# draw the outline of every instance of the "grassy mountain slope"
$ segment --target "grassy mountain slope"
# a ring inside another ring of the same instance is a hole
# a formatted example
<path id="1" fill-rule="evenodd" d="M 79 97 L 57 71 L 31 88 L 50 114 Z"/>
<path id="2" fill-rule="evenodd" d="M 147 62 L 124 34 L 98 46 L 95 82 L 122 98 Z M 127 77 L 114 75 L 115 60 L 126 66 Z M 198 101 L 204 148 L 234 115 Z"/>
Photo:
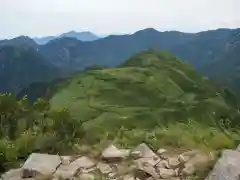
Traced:
<path id="1" fill-rule="evenodd" d="M 60 71 L 56 68 L 49 62 L 40 54 L 32 48 L 16 46 L 9 46 L 7 45 L 0 48 L 0 92 L 12 92 L 17 93 L 23 88 L 25 88 L 34 82 L 43 81 L 48 81 L 60 75 Z"/>
<path id="2" fill-rule="evenodd" d="M 135 143 L 141 141 L 151 135 L 155 136 L 159 129 L 160 135 L 164 136 L 162 127 L 174 123 L 175 125 L 181 122 L 187 124 L 192 121 L 200 123 L 206 128 L 210 126 L 215 126 L 219 123 L 221 118 L 226 119 L 230 119 L 232 124 L 238 123 L 237 118 L 239 117 L 231 101 L 224 100 L 227 95 L 223 92 L 219 92 L 209 81 L 198 74 L 192 67 L 166 52 L 145 51 L 132 57 L 125 63 L 121 67 L 117 68 L 89 71 L 76 75 L 68 81 L 68 85 L 64 87 L 53 96 L 50 101 L 52 109 L 67 108 L 73 117 L 82 121 L 87 133 L 87 143 L 93 143 L 102 140 L 105 136 L 112 137 L 121 136 Z M 183 133 L 185 126 L 179 125 L 178 133 Z M 208 141 L 212 138 L 210 131 L 207 131 L 207 137 L 200 138 L 209 138 Z M 187 143 L 180 138 L 175 145 L 179 145 L 179 141 Z M 157 140 L 153 138 L 152 141 L 159 144 L 159 139 Z M 125 135 L 131 135 L 127 138 Z M 182 134 L 177 134 L 178 137 Z M 202 128 L 205 132 L 206 129 Z M 124 137 L 121 133 L 125 134 Z"/>

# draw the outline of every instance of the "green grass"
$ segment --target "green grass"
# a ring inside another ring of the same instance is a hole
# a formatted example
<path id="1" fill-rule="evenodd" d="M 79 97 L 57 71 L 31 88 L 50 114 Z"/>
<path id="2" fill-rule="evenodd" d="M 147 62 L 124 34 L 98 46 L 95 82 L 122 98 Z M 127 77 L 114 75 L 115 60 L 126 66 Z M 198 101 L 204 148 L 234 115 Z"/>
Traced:
<path id="1" fill-rule="evenodd" d="M 95 144 L 104 139 L 111 139 L 123 145 L 135 145 L 143 141 L 148 141 L 154 146 L 166 146 L 207 149 L 219 149 L 233 146 L 235 135 L 231 137 L 222 132 L 218 122 L 222 117 L 229 119 L 232 127 L 238 126 L 237 118 L 239 118 L 237 110 L 228 103 L 226 95 L 222 93 L 205 78 L 199 75 L 192 67 L 187 64 L 182 62 L 170 54 L 165 52 L 158 52 L 146 51 L 130 58 L 125 64 L 118 68 L 95 70 L 77 74 L 69 80 L 69 84 L 60 90 L 52 97 L 50 101 L 52 109 L 67 108 L 74 117 L 82 122 L 87 134 L 84 141 L 90 144 Z M 191 124 L 188 123 L 191 118 Z"/>

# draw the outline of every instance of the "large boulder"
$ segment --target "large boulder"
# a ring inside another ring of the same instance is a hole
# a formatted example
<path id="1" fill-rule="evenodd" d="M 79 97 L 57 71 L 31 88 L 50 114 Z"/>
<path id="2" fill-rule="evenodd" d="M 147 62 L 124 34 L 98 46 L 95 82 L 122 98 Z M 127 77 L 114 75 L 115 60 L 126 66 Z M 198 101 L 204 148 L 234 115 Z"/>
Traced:
<path id="1" fill-rule="evenodd" d="M 240 153 L 239 151 L 229 150 L 224 150 L 221 157 L 216 164 L 213 170 L 205 180 L 239 180 L 240 178 Z"/>
<path id="2" fill-rule="evenodd" d="M 60 156 L 57 155 L 41 154 L 34 153 L 30 155 L 25 163 L 22 168 L 22 178 L 30 178 L 35 177 L 39 175 L 43 175 L 46 176 L 51 175 L 56 171 L 57 167 L 61 164 L 61 160 Z"/>

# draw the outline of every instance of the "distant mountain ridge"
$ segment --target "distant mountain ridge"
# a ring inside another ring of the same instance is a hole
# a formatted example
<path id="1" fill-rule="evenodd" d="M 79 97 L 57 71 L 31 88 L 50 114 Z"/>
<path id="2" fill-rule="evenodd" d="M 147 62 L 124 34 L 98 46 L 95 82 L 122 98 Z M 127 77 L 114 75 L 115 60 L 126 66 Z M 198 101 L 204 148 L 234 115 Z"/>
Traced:
<path id="1" fill-rule="evenodd" d="M 0 93 L 4 93 L 8 92 L 16 94 L 24 88 L 28 87 L 31 84 L 37 82 L 47 82 L 61 76 L 61 71 L 46 59 L 32 47 L 29 44 L 22 47 L 20 42 L 18 43 L 10 42 L 12 43 L 4 43 L 4 45 L 0 45 Z"/>
<path id="2" fill-rule="evenodd" d="M 39 44 L 40 45 L 46 44 L 47 43 L 51 41 L 51 40 L 63 38 L 65 37 L 74 38 L 78 39 L 78 40 L 86 42 L 87 41 L 93 41 L 98 39 L 101 37 L 99 37 L 93 33 L 88 31 L 79 32 L 73 31 L 69 31 L 69 32 L 61 34 L 62 35 L 56 36 L 50 36 L 39 38 L 33 38 L 35 42 Z"/>
<path id="3" fill-rule="evenodd" d="M 181 59 L 188 62 L 194 66 L 199 72 L 213 80 L 219 84 L 227 85 L 234 89 L 240 89 L 240 86 L 238 82 L 239 76 L 239 65 L 240 60 L 239 39 L 240 29 L 220 29 L 196 33 L 184 33 L 176 31 L 172 31 L 160 32 L 152 28 L 148 28 L 128 35 L 112 35 L 93 41 L 83 42 L 74 37 L 66 37 L 69 33 L 63 34 L 61 38 L 54 39 L 43 45 L 39 45 L 30 38 L 22 36 L 9 40 L 0 41 L 0 47 L 8 45 L 15 46 L 19 46 L 23 48 L 33 48 L 42 58 L 63 71 L 67 72 L 67 73 L 85 69 L 91 66 L 115 67 L 121 64 L 132 55 L 141 51 L 149 49 L 155 49 L 168 50 Z M 73 31 L 69 34 L 73 35 L 77 33 Z"/>

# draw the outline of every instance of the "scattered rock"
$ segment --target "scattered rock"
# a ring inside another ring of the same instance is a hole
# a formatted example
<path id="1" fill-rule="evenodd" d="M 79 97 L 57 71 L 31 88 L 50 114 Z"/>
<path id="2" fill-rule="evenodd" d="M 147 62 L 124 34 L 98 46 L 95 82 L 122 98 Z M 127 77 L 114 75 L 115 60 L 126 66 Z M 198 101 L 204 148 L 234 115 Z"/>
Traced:
<path id="1" fill-rule="evenodd" d="M 161 178 L 166 179 L 172 178 L 172 177 L 176 176 L 176 174 L 174 170 L 173 169 L 159 168 L 158 169 L 159 173 Z"/>
<path id="2" fill-rule="evenodd" d="M 95 178 L 93 174 L 83 173 L 82 174 L 81 173 L 77 179 L 80 180 L 94 180 Z"/>
<path id="3" fill-rule="evenodd" d="M 239 180 L 240 176 L 240 153 L 239 151 L 229 150 L 224 150 L 221 157 L 215 165 L 213 170 L 206 179 L 207 180 Z"/>
<path id="4" fill-rule="evenodd" d="M 92 160 L 87 157 L 84 156 L 77 159 L 71 163 L 67 165 L 60 165 L 60 166 L 57 170 L 54 175 L 56 177 L 60 177 L 66 179 L 70 179 L 74 177 L 80 168 L 87 169 L 93 167 L 95 164 Z"/>
<path id="5" fill-rule="evenodd" d="M 124 150 L 126 149 L 121 150 L 117 148 L 113 145 L 110 145 L 109 147 L 102 152 L 102 158 L 108 161 L 116 161 L 121 160 L 128 156 L 129 156 L 130 150 Z"/>
<path id="6" fill-rule="evenodd" d="M 108 174 L 112 172 L 113 170 L 109 165 L 105 163 L 99 162 L 97 165 L 97 167 L 102 174 Z"/>
<path id="7" fill-rule="evenodd" d="M 167 150 L 162 148 L 161 148 L 160 149 L 159 148 L 157 152 L 160 156 L 161 155 L 166 152 L 167 152 Z"/>
<path id="8" fill-rule="evenodd" d="M 170 167 L 170 168 L 175 169 L 178 167 L 180 163 L 177 157 L 171 157 L 168 159 L 168 163 Z"/>
<path id="9" fill-rule="evenodd" d="M 35 177 L 38 175 L 51 175 L 56 171 L 57 167 L 61 164 L 61 160 L 60 156 L 56 155 L 42 154 L 32 153 L 34 154 L 31 154 L 25 163 L 22 168 L 22 178 L 28 178 Z"/>

